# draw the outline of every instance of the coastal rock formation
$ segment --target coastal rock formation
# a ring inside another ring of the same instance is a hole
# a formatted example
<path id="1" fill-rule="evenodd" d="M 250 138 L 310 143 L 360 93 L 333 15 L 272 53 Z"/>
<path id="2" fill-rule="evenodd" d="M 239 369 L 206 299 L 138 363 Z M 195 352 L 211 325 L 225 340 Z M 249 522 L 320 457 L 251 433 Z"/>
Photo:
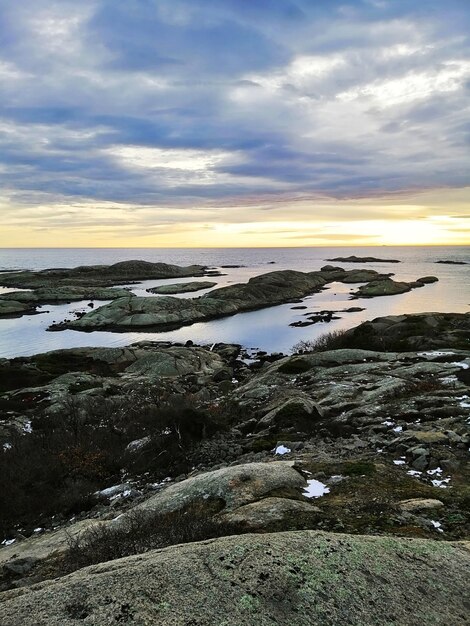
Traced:
<path id="1" fill-rule="evenodd" d="M 306 530 L 286 533 L 228 537 L 172 547 L 89 567 L 58 581 L 45 582 L 30 588 L 4 592 L 0 601 L 0 620 L 4 626 L 75 626 L 77 621 L 96 626 L 115 623 L 184 625 L 191 624 L 218 624 L 228 626 L 283 623 L 298 626 L 314 623 L 333 626 L 347 621 L 365 626 L 383 626 L 392 623 L 420 626 L 424 623 L 445 624 L 464 624 L 468 614 L 466 603 L 470 552 L 463 544 L 439 543 L 424 540 L 323 533 Z"/>
<path id="2" fill-rule="evenodd" d="M 157 294 L 169 295 L 173 294 L 182 293 L 193 292 L 214 287 L 218 283 L 212 282 L 195 281 L 197 282 L 182 283 L 163 285 L 158 286 L 147 289 L 147 292 Z"/>
<path id="3" fill-rule="evenodd" d="M 361 263 L 381 262 L 390 263 L 398 263 L 401 261 L 394 259 L 382 259 L 370 256 L 366 257 L 358 257 L 353 255 L 346 257 L 338 257 L 327 259 L 327 261 L 338 262 Z"/>
<path id="4" fill-rule="evenodd" d="M 298 300 L 319 291 L 329 282 L 338 281 L 348 283 L 369 282 L 364 288 L 360 288 L 352 297 L 370 297 L 402 293 L 423 284 L 419 283 L 396 283 L 389 279 L 389 275 L 380 274 L 372 270 L 358 270 L 346 271 L 341 268 L 327 267 L 318 272 L 306 273 L 288 270 L 272 272 L 251 278 L 246 284 L 237 284 L 215 289 L 198 298 L 174 298 L 170 297 L 150 298 L 122 298 L 89 313 L 74 321 L 53 325 L 49 330 L 58 330 L 69 328 L 85 331 L 99 329 L 115 331 L 124 331 L 132 329 L 161 330 L 175 329 L 185 325 Z"/>
<path id="5" fill-rule="evenodd" d="M 0 297 L 0 317 L 19 317 L 25 314 L 32 314 L 36 312 L 36 306 L 30 302 L 25 302 L 11 298 L 4 298 Z"/>
<path id="6" fill-rule="evenodd" d="M 128 291 L 130 290 L 113 288 L 87 287 L 58 287 L 54 288 L 41 288 L 29 291 L 15 291 L 0 295 L 0 302 L 6 300 L 13 300 L 26 303 L 34 303 L 38 304 L 47 303 L 55 303 L 85 300 L 112 300 L 123 297 L 128 297 L 134 295 Z"/>
<path id="7" fill-rule="evenodd" d="M 431 313 L 408 314 L 380 317 L 363 323 L 356 327 L 345 332 L 344 342 L 361 347 L 368 347 L 378 349 L 386 349 L 390 346 L 400 350 L 424 350 L 438 348 L 455 348 L 468 349 L 470 345 L 470 313 Z"/>
<path id="8" fill-rule="evenodd" d="M 176 328 L 183 325 L 274 305 L 298 299 L 319 290 L 325 285 L 326 281 L 318 272 L 309 274 L 287 270 L 265 274 L 252 278 L 245 284 L 238 284 L 216 289 L 199 298 L 187 299 L 166 297 L 154 298 L 123 298 L 89 313 L 80 319 L 56 328 L 66 327 L 82 330 L 89 330 L 100 328 L 111 330 L 125 330 L 131 328 L 146 328 L 161 329 Z"/>
<path id="9" fill-rule="evenodd" d="M 381 296 L 388 296 L 402 294 L 411 291 L 412 288 L 424 285 L 417 282 L 414 283 L 400 282 L 395 281 L 388 278 L 388 279 L 373 281 L 365 285 L 360 286 L 356 292 L 352 294 L 354 298 L 369 298 Z"/>
<path id="10" fill-rule="evenodd" d="M 206 275 L 207 267 L 199 265 L 184 267 L 163 263 L 155 263 L 138 260 L 124 261 L 109 265 L 82 266 L 68 269 L 50 269 L 38 271 L 25 271 L 0 274 L 0 286 L 15 287 L 29 289 L 47 288 L 63 286 L 69 287 L 74 286 L 94 287 L 99 286 L 109 286 L 151 279 L 175 278 Z"/>

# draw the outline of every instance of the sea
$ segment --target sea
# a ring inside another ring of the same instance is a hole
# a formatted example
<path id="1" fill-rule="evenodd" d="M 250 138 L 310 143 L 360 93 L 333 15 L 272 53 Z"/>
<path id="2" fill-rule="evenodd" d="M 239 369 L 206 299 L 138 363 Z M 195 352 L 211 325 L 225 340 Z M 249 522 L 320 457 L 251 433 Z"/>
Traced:
<path id="1" fill-rule="evenodd" d="M 348 269 L 365 267 L 382 272 L 393 272 L 395 280 L 412 281 L 421 277 L 433 275 L 439 278 L 437 282 L 401 295 L 351 300 L 351 294 L 358 286 L 332 282 L 324 291 L 304 298 L 302 303 L 307 309 L 293 309 L 299 303 L 289 303 L 184 327 L 178 330 L 157 333 L 139 332 L 116 333 L 97 331 L 87 333 L 70 330 L 51 332 L 47 330 L 51 323 L 73 318 L 76 312 L 89 311 L 89 301 L 39 307 L 39 314 L 0 320 L 0 357 L 7 358 L 30 355 L 57 349 L 90 346 L 120 347 L 145 340 L 183 342 L 190 340 L 197 344 L 204 345 L 220 342 L 241 344 L 249 352 L 259 351 L 291 353 L 298 341 L 312 340 L 327 332 L 349 328 L 380 316 L 425 312 L 468 312 L 470 308 L 470 246 L 441 246 L 399 247 L 378 247 L 235 248 L 137 248 L 62 248 L 0 249 L 0 272 L 24 269 L 66 268 L 81 265 L 111 264 L 120 261 L 134 259 L 183 265 L 200 264 L 219 269 L 223 275 L 214 277 L 217 287 L 248 281 L 251 277 L 273 271 L 288 269 L 314 271 L 329 263 L 328 258 L 356 255 L 400 260 L 395 264 L 377 262 L 360 264 L 332 263 Z M 337 313 L 339 319 L 303 327 L 291 327 L 291 323 L 303 320 L 305 314 L 328 310 L 338 311 L 353 306 L 364 307 L 364 311 L 352 313 Z M 186 279 L 150 280 L 128 287 L 137 295 L 150 297 L 146 290 L 150 286 L 193 280 Z M 438 264 L 439 260 L 465 263 L 464 265 Z M 205 290 L 189 296 L 196 297 L 211 290 Z M 0 287 L 0 294 L 13 290 Z M 94 302 L 94 307 L 101 306 L 106 302 Z M 176 297 L 188 297 L 187 293 Z"/>

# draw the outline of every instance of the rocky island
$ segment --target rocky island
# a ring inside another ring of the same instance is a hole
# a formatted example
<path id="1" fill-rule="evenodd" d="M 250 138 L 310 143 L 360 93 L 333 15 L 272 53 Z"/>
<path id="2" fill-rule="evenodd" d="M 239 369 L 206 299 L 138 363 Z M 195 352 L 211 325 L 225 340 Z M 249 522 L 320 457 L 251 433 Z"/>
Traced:
<path id="1" fill-rule="evenodd" d="M 330 283 L 341 282 L 349 284 L 367 283 L 351 294 L 352 298 L 372 297 L 400 294 L 436 281 L 436 277 L 425 277 L 409 283 L 392 281 L 391 274 L 382 274 L 369 269 L 347 270 L 327 264 L 320 271 L 304 272 L 289 270 L 275 271 L 253 277 L 248 282 L 214 289 L 198 298 L 177 298 L 166 296 L 155 298 L 130 296 L 117 299 L 109 304 L 89 312 L 78 319 L 51 325 L 50 330 L 70 329 L 88 331 L 100 329 L 109 331 L 146 330 L 159 331 L 177 328 L 194 323 L 291 302 L 321 291 Z M 157 293 L 165 293 L 168 289 L 158 287 L 151 290 Z M 170 285 L 170 291 L 178 289 L 178 285 Z"/>
<path id="2" fill-rule="evenodd" d="M 466 623 L 465 593 L 470 555 L 466 542 L 470 528 L 468 447 L 470 442 L 470 314 L 423 314 L 380 317 L 343 333 L 333 333 L 316 342 L 300 344 L 293 355 L 265 355 L 253 363 L 238 345 L 196 346 L 144 341 L 125 348 L 78 348 L 0 361 L 1 444 L 0 477 L 3 546 L 0 550 L 0 620 L 6 626 L 35 624 L 124 623 L 220 623 L 220 606 L 227 606 L 227 624 L 275 623 L 281 614 L 284 623 L 304 625 L 314 616 L 324 624 L 337 624 L 346 617 L 364 625 L 387 624 L 391 613 L 397 623 Z"/>
<path id="3" fill-rule="evenodd" d="M 401 261 L 394 259 L 383 259 L 370 256 L 364 257 L 360 257 L 353 255 L 346 257 L 338 257 L 327 259 L 325 260 L 330 261 L 338 262 L 359 263 L 370 263 L 374 262 L 391 263 L 398 263 Z"/>

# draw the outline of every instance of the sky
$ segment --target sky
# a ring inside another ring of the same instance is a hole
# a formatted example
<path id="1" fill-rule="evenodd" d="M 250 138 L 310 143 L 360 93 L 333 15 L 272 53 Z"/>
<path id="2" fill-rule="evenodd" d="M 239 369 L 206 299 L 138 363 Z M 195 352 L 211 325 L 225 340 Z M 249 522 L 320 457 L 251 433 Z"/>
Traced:
<path id="1" fill-rule="evenodd" d="M 470 244 L 470 0 L 79 0 L 0 0 L 0 247 L 209 247 Z"/>

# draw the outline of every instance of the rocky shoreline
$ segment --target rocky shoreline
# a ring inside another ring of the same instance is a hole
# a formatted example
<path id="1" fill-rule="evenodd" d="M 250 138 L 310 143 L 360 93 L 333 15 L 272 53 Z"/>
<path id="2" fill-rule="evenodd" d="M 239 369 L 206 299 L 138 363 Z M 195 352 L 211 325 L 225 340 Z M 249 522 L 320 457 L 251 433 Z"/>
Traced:
<path id="1" fill-rule="evenodd" d="M 464 546 L 470 531 L 468 447 L 470 443 L 470 314 L 426 313 L 375 318 L 345 332 L 330 334 L 315 342 L 300 342 L 294 354 L 247 354 L 241 346 L 221 343 L 210 346 L 143 341 L 124 348 L 77 348 L 0 361 L 0 487 L 1 491 L 0 616 L 4 624 L 114 623 L 112 619 L 138 624 L 147 619 L 184 625 L 202 602 L 197 594 L 181 600 L 182 585 L 177 568 L 185 567 L 189 578 L 200 576 L 199 566 L 211 573 L 203 584 L 215 587 L 215 597 L 227 595 L 214 562 L 228 574 L 236 610 L 226 624 L 265 622 L 274 602 L 288 623 L 305 624 L 307 589 L 315 599 L 315 616 L 334 625 L 347 614 L 365 624 L 382 624 L 383 602 L 390 607 L 384 588 L 408 599 L 393 607 L 395 621 L 418 605 L 416 625 L 430 609 L 420 592 L 408 593 L 429 583 L 435 623 L 464 623 L 463 587 L 470 554 Z M 125 295 L 67 325 L 74 328 L 162 328 L 170 322 L 180 324 L 301 299 L 333 282 L 366 283 L 357 289 L 383 290 L 383 284 L 402 285 L 372 270 L 346 270 L 328 265 L 318 272 L 270 272 L 243 284 L 220 288 L 198 298 L 140 297 Z M 130 575 L 146 589 L 149 573 L 172 561 L 160 583 L 167 585 L 169 599 L 140 602 L 127 581 Z M 70 293 L 71 285 L 56 284 L 26 292 L 31 299 L 49 289 Z M 291 604 L 280 592 L 288 576 L 296 582 Z M 368 597 L 375 607 L 365 615 L 351 597 Z M 405 583 L 377 575 L 402 568 Z M 217 606 L 196 624 L 211 624 L 221 612 Z M 249 576 L 238 558 L 242 550 L 251 560 Z M 433 276 L 406 285 L 408 290 L 432 282 Z M 251 579 L 272 582 L 255 588 Z M 113 291 L 112 287 L 94 286 L 94 291 Z M 437 565 L 453 575 L 435 574 Z M 338 312 L 321 311 L 319 317 L 327 318 Z M 416 553 L 421 555 L 421 567 L 414 566 Z"/>

